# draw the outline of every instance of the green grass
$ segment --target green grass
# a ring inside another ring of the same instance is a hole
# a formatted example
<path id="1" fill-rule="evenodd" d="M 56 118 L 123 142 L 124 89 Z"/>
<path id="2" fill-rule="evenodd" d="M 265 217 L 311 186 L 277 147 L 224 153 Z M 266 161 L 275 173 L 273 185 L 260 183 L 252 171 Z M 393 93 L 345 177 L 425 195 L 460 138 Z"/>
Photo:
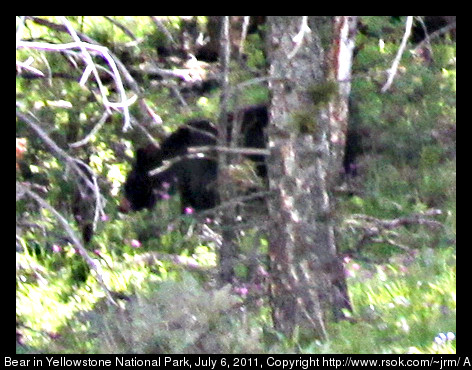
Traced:
<path id="1" fill-rule="evenodd" d="M 434 340 L 439 333 L 456 332 L 456 282 L 455 278 L 456 258 L 454 249 L 435 250 L 426 248 L 420 252 L 397 256 L 385 264 L 373 266 L 349 261 L 347 265 L 349 289 L 354 307 L 354 323 L 346 322 L 333 326 L 335 336 L 326 344 L 330 352 L 349 353 L 447 353 L 455 352 L 455 340 L 440 346 L 435 345 Z"/>
<path id="2" fill-rule="evenodd" d="M 26 328 L 21 330 L 26 347 L 19 347 L 19 351 L 79 353 L 93 353 L 129 351 L 151 353 L 158 350 L 148 344 L 161 341 L 160 351 L 186 352 L 199 350 L 195 340 L 208 330 L 214 341 L 227 339 L 220 351 L 243 352 L 361 353 L 455 353 L 455 339 L 439 344 L 434 341 L 441 333 L 456 333 L 456 300 L 455 275 L 456 257 L 454 248 L 424 249 L 406 254 L 396 254 L 385 263 L 375 264 L 345 259 L 349 289 L 354 309 L 349 321 L 330 324 L 327 341 L 289 340 L 275 333 L 276 339 L 266 334 L 271 332 L 270 316 L 264 307 L 247 311 L 244 320 L 239 312 L 230 309 L 235 302 L 243 302 L 241 297 L 230 290 L 218 291 L 204 283 L 207 279 L 193 277 L 172 263 L 162 261 L 151 265 L 137 263 L 132 254 L 123 253 L 119 259 L 106 254 L 96 261 L 100 265 L 105 282 L 110 289 L 127 295 L 131 301 L 119 301 L 120 305 L 127 308 L 124 312 L 108 307 L 104 301 L 104 294 L 91 273 L 83 284 L 68 285 L 63 278 L 69 273 L 67 265 L 54 271 L 40 267 L 37 257 L 19 253 L 17 262 L 20 266 L 17 290 L 17 315 Z M 150 330 L 147 323 L 156 322 L 170 324 L 184 315 L 187 319 L 195 315 L 202 326 L 189 321 L 185 337 L 180 329 L 163 335 L 164 328 Z M 202 245 L 195 247 L 193 262 L 202 266 L 215 267 L 215 256 L 211 248 Z M 108 329 L 106 336 L 97 341 L 95 329 L 98 324 Z M 127 313 L 127 324 L 115 316 Z M 176 308 L 183 311 L 176 316 Z"/>

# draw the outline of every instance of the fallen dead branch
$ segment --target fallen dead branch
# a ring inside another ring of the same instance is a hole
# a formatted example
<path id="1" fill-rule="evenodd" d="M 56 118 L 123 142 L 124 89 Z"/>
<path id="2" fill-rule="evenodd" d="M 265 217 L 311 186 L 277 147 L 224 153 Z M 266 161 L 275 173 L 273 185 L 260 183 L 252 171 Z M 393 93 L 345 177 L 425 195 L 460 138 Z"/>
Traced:
<path id="1" fill-rule="evenodd" d="M 443 227 L 442 223 L 430 218 L 442 214 L 441 209 L 431 209 L 424 212 L 416 213 L 403 217 L 388 220 L 375 218 L 371 216 L 358 214 L 352 215 L 350 219 L 345 220 L 345 225 L 362 234 L 360 239 L 352 250 L 357 253 L 365 245 L 371 243 L 387 243 L 403 250 L 410 251 L 409 247 L 399 243 L 394 239 L 399 235 L 393 230 L 403 226 L 414 225 L 423 225 L 431 229 L 438 229 Z"/>

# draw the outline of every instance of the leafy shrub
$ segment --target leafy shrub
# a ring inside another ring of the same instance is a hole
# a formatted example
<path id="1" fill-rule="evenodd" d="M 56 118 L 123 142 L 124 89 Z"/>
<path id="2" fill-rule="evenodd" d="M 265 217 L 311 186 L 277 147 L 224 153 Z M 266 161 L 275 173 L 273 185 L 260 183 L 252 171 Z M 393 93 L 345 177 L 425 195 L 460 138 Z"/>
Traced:
<path id="1" fill-rule="evenodd" d="M 260 350 L 258 329 L 243 328 L 238 313 L 239 298 L 231 294 L 231 287 L 228 285 L 220 289 L 208 290 L 189 275 L 184 274 L 181 281 L 166 281 L 149 287 L 147 292 L 136 293 L 123 307 L 109 307 L 94 318 L 92 327 L 97 328 L 95 333 L 100 339 L 100 352 L 107 353 L 236 353 L 252 352 Z"/>

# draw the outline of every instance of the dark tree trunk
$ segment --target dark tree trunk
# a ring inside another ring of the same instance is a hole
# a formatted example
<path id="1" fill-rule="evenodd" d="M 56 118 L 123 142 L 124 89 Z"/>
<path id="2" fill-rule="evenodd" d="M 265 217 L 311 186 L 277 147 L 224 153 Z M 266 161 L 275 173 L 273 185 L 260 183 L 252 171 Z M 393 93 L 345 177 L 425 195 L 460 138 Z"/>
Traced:
<path id="1" fill-rule="evenodd" d="M 328 190 L 328 173 L 331 162 L 331 125 L 329 111 L 329 104 L 337 94 L 338 85 L 328 81 L 325 69 L 325 55 L 318 30 L 326 27 L 321 17 L 292 17 L 268 17 L 268 35 L 267 44 L 270 66 L 270 87 L 272 98 L 270 111 L 269 144 L 271 151 L 268 168 L 270 188 L 275 194 L 269 201 L 269 210 L 272 223 L 269 254 L 271 266 L 271 298 L 275 328 L 291 337 L 296 326 L 315 332 L 316 336 L 324 338 L 326 334 L 326 320 L 343 318 L 342 310 L 351 308 L 349 300 L 342 262 L 338 257 L 335 243 L 333 210 Z"/>

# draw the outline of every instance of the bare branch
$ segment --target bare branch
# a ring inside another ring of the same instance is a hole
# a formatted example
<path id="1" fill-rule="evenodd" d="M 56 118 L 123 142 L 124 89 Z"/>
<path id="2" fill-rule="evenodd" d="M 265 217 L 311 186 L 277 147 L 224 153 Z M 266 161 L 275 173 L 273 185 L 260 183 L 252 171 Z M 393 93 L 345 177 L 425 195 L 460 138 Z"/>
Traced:
<path id="1" fill-rule="evenodd" d="M 129 111 L 128 107 L 132 104 L 134 99 L 127 99 L 124 87 L 121 78 L 114 60 L 109 53 L 107 48 L 98 45 L 94 45 L 80 41 L 62 44 L 53 44 L 41 42 L 32 42 L 20 41 L 18 44 L 18 48 L 27 48 L 48 51 L 61 51 L 75 49 L 85 50 L 89 57 L 84 61 L 87 63 L 87 67 L 82 78 L 82 83 L 87 78 L 89 73 L 93 70 L 98 83 L 101 88 L 101 94 L 105 108 L 110 109 L 108 108 L 122 109 L 124 116 L 124 125 L 123 129 L 126 130 L 131 127 Z M 103 87 L 94 63 L 90 60 L 91 58 L 88 50 L 94 51 L 98 53 L 106 60 L 113 72 L 113 76 L 118 90 L 121 97 L 121 102 L 117 103 L 109 101 Z"/>
<path id="2" fill-rule="evenodd" d="M 425 26 L 423 20 L 421 20 L 424 29 L 425 35 L 425 39 L 418 44 L 415 48 L 414 50 L 415 52 L 420 49 L 426 44 L 429 44 L 431 40 L 440 36 L 456 28 L 456 22 L 453 22 L 449 24 L 430 34 L 428 34 Z"/>
<path id="3" fill-rule="evenodd" d="M 443 225 L 439 222 L 425 218 L 442 214 L 442 211 L 438 209 L 431 209 L 422 213 L 418 213 L 407 216 L 394 219 L 390 220 L 384 220 L 378 219 L 374 217 L 365 215 L 352 215 L 353 219 L 358 219 L 367 221 L 374 224 L 380 228 L 388 230 L 411 224 L 419 224 L 434 228 L 441 227 Z"/>
<path id="4" fill-rule="evenodd" d="M 132 116 L 131 119 L 133 126 L 140 130 L 149 142 L 157 146 L 158 146 L 158 143 L 151 133 L 139 122 L 137 121 L 135 117 Z"/>
<path id="5" fill-rule="evenodd" d="M 357 243 L 354 249 L 358 251 L 366 244 L 374 242 L 384 242 L 395 246 L 404 250 L 410 250 L 407 246 L 402 245 L 391 239 L 392 234 L 392 230 L 404 226 L 416 224 L 420 225 L 424 225 L 432 229 L 442 228 L 443 224 L 435 220 L 432 220 L 427 217 L 436 216 L 442 214 L 442 211 L 438 209 L 431 209 L 421 213 L 416 213 L 411 215 L 390 220 L 382 220 L 371 216 L 358 214 L 353 216 L 349 219 L 344 221 L 347 225 L 362 232 L 361 238 Z"/>
<path id="6" fill-rule="evenodd" d="M 21 70 L 24 69 L 31 71 L 35 76 L 41 77 L 45 77 L 44 73 L 41 71 L 35 68 L 30 66 L 30 65 L 34 60 L 34 59 L 30 57 L 24 62 L 16 61 L 16 64 L 18 72 L 21 73 Z"/>
<path id="7" fill-rule="evenodd" d="M 100 216 L 105 216 L 104 208 L 105 206 L 105 199 L 101 196 L 99 187 L 97 177 L 90 167 L 82 161 L 76 158 L 72 158 L 72 160 L 79 164 L 79 167 L 84 169 L 88 172 L 87 176 L 93 184 L 93 188 L 92 189 L 95 201 L 95 207 L 93 223 L 93 231 L 95 231 L 99 220 Z M 83 189 L 77 189 L 81 192 L 83 192 Z M 80 182 L 78 182 L 77 186 L 80 186 Z M 87 189 L 85 193 L 88 193 Z"/>
<path id="8" fill-rule="evenodd" d="M 149 176 L 155 176 L 167 170 L 172 166 L 177 163 L 183 160 L 192 159 L 204 159 L 204 158 L 216 160 L 215 156 L 209 156 L 204 153 L 216 152 L 225 153 L 235 154 L 252 155 L 260 155 L 269 156 L 271 151 L 267 149 L 249 148 L 231 148 L 224 146 L 202 146 L 200 147 L 191 147 L 187 149 L 189 154 L 177 156 L 172 158 L 168 160 L 164 160 L 162 165 L 148 172 Z"/>
<path id="9" fill-rule="evenodd" d="M 119 22 L 109 16 L 102 16 L 114 25 L 118 27 L 120 29 L 128 36 L 134 41 L 138 40 L 137 39 L 137 37 L 126 27 Z"/>
<path id="10" fill-rule="evenodd" d="M 30 116 L 27 115 L 17 110 L 16 114 L 18 118 L 26 123 L 43 141 L 56 157 L 65 162 L 81 180 L 93 193 L 95 197 L 95 206 L 94 229 L 98 221 L 99 216 L 104 214 L 103 210 L 105 201 L 103 197 L 101 196 L 96 177 L 90 167 L 83 162 L 70 156 L 55 143 L 44 131 L 37 123 L 38 119 L 30 113 Z M 89 171 L 85 174 L 84 170 Z"/>
<path id="11" fill-rule="evenodd" d="M 23 35 L 23 31 L 25 23 L 26 16 L 21 16 L 20 18 L 20 22 L 17 28 L 16 35 L 16 42 L 17 46 L 18 44 L 21 40 Z"/>
<path id="12" fill-rule="evenodd" d="M 183 81 L 190 81 L 201 80 L 201 77 L 195 74 L 195 70 L 190 68 L 170 69 L 163 69 L 159 67 L 151 61 L 141 64 L 136 70 L 136 71 L 151 75 L 157 75 L 166 78 L 177 78 Z"/>
<path id="13" fill-rule="evenodd" d="M 78 42 L 66 44 L 68 47 L 65 51 L 83 46 L 88 50 L 91 50 L 100 54 L 106 60 L 112 71 L 111 74 L 117 86 L 117 89 L 121 97 L 121 103 L 110 103 L 104 95 L 103 101 L 107 103 L 110 108 L 119 109 L 123 110 L 124 120 L 123 130 L 126 131 L 131 128 L 131 122 L 128 108 L 134 101 L 127 100 L 119 71 L 120 71 L 131 90 L 135 93 L 140 100 L 142 100 L 142 90 L 123 64 L 111 51 L 104 47 L 88 36 L 77 31 L 75 33 L 81 41 L 78 45 Z M 56 24 L 47 20 L 27 15 L 26 19 L 60 32 L 70 33 L 68 29 L 65 25 Z M 52 51 L 64 51 L 61 45 L 44 43 L 39 42 L 37 43 L 21 43 L 16 47 L 25 47 L 34 48 L 39 50 Z M 149 114 L 149 109 L 144 113 Z"/>
<path id="14" fill-rule="evenodd" d="M 67 29 L 72 38 L 77 44 L 81 51 L 83 55 L 83 59 L 87 66 L 79 83 L 83 88 L 90 74 L 93 72 L 96 81 L 99 87 L 102 97 L 106 96 L 106 91 L 102 83 L 96 67 L 90 54 L 78 36 L 76 32 L 70 23 L 67 18 L 62 16 L 63 17 L 59 17 Z M 104 99 L 105 103 L 108 100 Z M 106 106 L 107 110 L 109 108 Z"/>
<path id="15" fill-rule="evenodd" d="M 29 188 L 26 184 L 17 182 L 16 186 L 17 188 L 17 193 L 21 192 L 35 200 L 41 207 L 46 209 L 50 211 L 58 220 L 71 239 L 74 245 L 78 250 L 80 254 L 85 260 L 92 270 L 96 271 L 96 277 L 99 284 L 102 288 L 106 294 L 108 301 L 114 305 L 116 304 L 111 295 L 109 290 L 105 284 L 99 268 L 94 260 L 89 256 L 87 251 L 76 234 L 70 226 L 67 220 L 52 206 L 48 202 L 42 198 L 37 194 L 31 190 Z"/>
<path id="16" fill-rule="evenodd" d="M 168 30 L 162 23 L 162 21 L 155 16 L 150 16 L 152 20 L 158 29 L 158 30 L 162 32 L 173 45 L 176 45 L 176 43 L 171 34 Z"/>
<path id="17" fill-rule="evenodd" d="M 69 146 L 72 148 L 77 148 L 85 145 L 94 137 L 103 126 L 110 114 L 109 112 L 105 111 L 100 119 L 87 136 L 86 136 L 82 139 L 74 143 L 70 143 Z"/>
<path id="18" fill-rule="evenodd" d="M 235 197 L 235 198 L 222 203 L 211 209 L 200 212 L 196 215 L 201 216 L 205 216 L 213 213 L 214 211 L 221 210 L 228 207 L 248 202 L 252 200 L 269 197 L 274 195 L 273 191 L 265 190 L 246 195 Z"/>
<path id="19" fill-rule="evenodd" d="M 289 60 L 293 58 L 297 53 L 301 46 L 302 46 L 305 35 L 310 34 L 311 30 L 308 25 L 308 16 L 302 16 L 302 22 L 300 28 L 299 33 L 292 38 L 292 40 L 295 44 L 295 46 L 293 50 L 289 53 L 288 58 Z"/>
<path id="20" fill-rule="evenodd" d="M 400 61 L 404 51 L 407 44 L 408 39 L 411 33 L 412 26 L 413 22 L 413 16 L 408 16 L 406 22 L 405 32 L 402 39 L 399 49 L 390 69 L 388 71 L 388 78 L 384 86 L 382 88 L 380 92 L 385 93 L 390 87 L 396 74 Z"/>
<path id="21" fill-rule="evenodd" d="M 62 149 L 46 134 L 42 128 L 38 125 L 39 121 L 31 112 L 29 116 L 21 112 L 17 108 L 16 114 L 18 118 L 26 123 L 43 141 L 50 149 L 56 157 L 59 157 L 59 159 L 65 161 L 78 175 L 82 177 L 85 183 L 93 190 L 93 185 L 88 178 L 74 161 L 75 160 L 71 157 Z"/>
<path id="22" fill-rule="evenodd" d="M 202 146 L 200 147 L 194 147 L 188 148 L 188 153 L 203 153 L 208 152 L 215 151 L 223 153 L 239 154 L 248 155 L 257 155 L 270 156 L 270 149 L 249 148 L 245 147 L 240 148 L 234 147 L 230 148 L 225 146 Z"/>

